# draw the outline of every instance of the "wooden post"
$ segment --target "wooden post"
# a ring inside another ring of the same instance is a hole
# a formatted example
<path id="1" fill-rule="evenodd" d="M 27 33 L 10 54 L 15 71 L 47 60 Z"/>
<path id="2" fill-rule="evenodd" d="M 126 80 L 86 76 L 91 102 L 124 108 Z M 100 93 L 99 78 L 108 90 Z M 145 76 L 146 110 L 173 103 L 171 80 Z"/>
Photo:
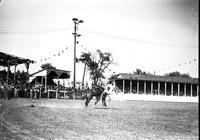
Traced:
<path id="1" fill-rule="evenodd" d="M 39 98 L 41 98 L 41 90 L 42 90 L 40 85 L 39 90 L 40 90 L 39 93 L 40 91 L 39 95 L 40 93 Z"/>
<path id="2" fill-rule="evenodd" d="M 47 98 L 49 98 L 49 92 L 51 91 L 47 90 Z"/>
<path id="3" fill-rule="evenodd" d="M 199 95 L 199 85 L 197 85 L 197 98 Z"/>
<path id="4" fill-rule="evenodd" d="M 173 95 L 173 83 L 171 83 L 171 95 Z"/>
<path id="5" fill-rule="evenodd" d="M 186 97 L 186 82 L 184 85 L 184 94 Z"/>
<path id="6" fill-rule="evenodd" d="M 43 76 L 41 77 L 42 79 L 41 80 L 40 93 L 40 97 L 38 98 L 41 98 L 42 91 L 43 83 Z"/>
<path id="7" fill-rule="evenodd" d="M 146 94 L 146 81 L 144 81 L 144 94 Z"/>
<path id="8" fill-rule="evenodd" d="M 58 97 L 58 88 L 56 88 L 56 100 Z"/>
<path id="9" fill-rule="evenodd" d="M 153 94 L 153 82 L 151 82 L 151 94 Z"/>
<path id="10" fill-rule="evenodd" d="M 45 93 L 47 90 L 47 76 L 45 76 Z"/>
<path id="11" fill-rule="evenodd" d="M 132 80 L 130 80 L 130 93 L 132 93 Z"/>
<path id="12" fill-rule="evenodd" d="M 45 92 L 47 92 L 47 76 L 48 72 L 46 71 L 45 84 Z"/>
<path id="13" fill-rule="evenodd" d="M 180 83 L 178 83 L 178 96 L 180 96 Z"/>
<path id="14" fill-rule="evenodd" d="M 139 94 L 139 81 L 137 81 L 137 94 Z"/>
<path id="15" fill-rule="evenodd" d="M 66 99 L 66 89 L 64 92 L 64 99 Z"/>
<path id="16" fill-rule="evenodd" d="M 165 97 L 167 94 L 167 83 L 165 81 Z"/>
<path id="17" fill-rule="evenodd" d="M 57 78 L 57 82 L 56 95 L 56 100 L 58 97 L 59 88 L 58 90 L 59 86 L 58 76 Z"/>
<path id="18" fill-rule="evenodd" d="M 191 83 L 190 93 L 192 94 L 189 96 L 192 96 L 193 92 L 193 87 Z"/>
<path id="19" fill-rule="evenodd" d="M 160 82 L 158 82 L 158 96 L 160 93 Z"/>
<path id="20" fill-rule="evenodd" d="M 123 80 L 123 93 L 125 93 L 125 80 Z"/>
<path id="21" fill-rule="evenodd" d="M 14 70 L 14 83 L 16 80 L 16 69 L 17 65 L 15 63 Z"/>

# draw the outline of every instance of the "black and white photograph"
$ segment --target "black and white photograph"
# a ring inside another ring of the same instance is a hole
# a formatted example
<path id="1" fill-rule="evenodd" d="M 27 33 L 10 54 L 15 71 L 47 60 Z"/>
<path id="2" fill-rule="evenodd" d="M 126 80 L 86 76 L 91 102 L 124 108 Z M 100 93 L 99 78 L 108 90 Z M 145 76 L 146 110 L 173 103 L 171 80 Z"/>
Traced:
<path id="1" fill-rule="evenodd" d="M 0 0 L 0 140 L 199 140 L 199 0 Z"/>

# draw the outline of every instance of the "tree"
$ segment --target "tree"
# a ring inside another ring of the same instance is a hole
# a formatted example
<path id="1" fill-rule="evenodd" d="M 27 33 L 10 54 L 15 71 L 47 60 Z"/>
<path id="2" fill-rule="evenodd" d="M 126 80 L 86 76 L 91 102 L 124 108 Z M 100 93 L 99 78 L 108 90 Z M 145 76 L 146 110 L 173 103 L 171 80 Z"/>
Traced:
<path id="1" fill-rule="evenodd" d="M 89 65 L 90 61 L 91 63 L 91 53 L 90 52 L 86 53 L 83 52 L 81 56 L 78 60 L 79 61 L 83 63 L 84 63 L 84 70 L 82 80 L 82 86 L 84 86 L 84 81 L 86 69 L 86 66 Z"/>
<path id="2" fill-rule="evenodd" d="M 136 71 L 132 72 L 135 74 L 146 75 L 154 75 L 148 72 L 143 71 L 140 69 L 136 68 Z"/>
<path id="3" fill-rule="evenodd" d="M 55 69 L 57 68 L 51 65 L 53 64 L 49 63 L 45 63 L 47 64 L 42 64 L 41 68 L 44 69 Z"/>
<path id="4" fill-rule="evenodd" d="M 90 72 L 90 77 L 93 81 L 94 84 L 97 84 L 100 78 L 105 78 L 104 75 L 105 71 L 107 70 L 109 65 L 113 63 L 112 54 L 109 52 L 102 52 L 101 50 L 97 50 L 96 52 L 96 56 L 94 53 L 93 56 L 90 52 L 86 53 L 82 53 L 81 58 L 79 60 L 82 62 L 84 62 Z"/>
<path id="5" fill-rule="evenodd" d="M 190 75 L 188 74 L 184 74 L 186 73 L 182 74 L 180 72 L 176 71 L 173 72 L 164 74 L 164 76 L 168 76 L 179 77 L 185 77 L 190 78 Z"/>

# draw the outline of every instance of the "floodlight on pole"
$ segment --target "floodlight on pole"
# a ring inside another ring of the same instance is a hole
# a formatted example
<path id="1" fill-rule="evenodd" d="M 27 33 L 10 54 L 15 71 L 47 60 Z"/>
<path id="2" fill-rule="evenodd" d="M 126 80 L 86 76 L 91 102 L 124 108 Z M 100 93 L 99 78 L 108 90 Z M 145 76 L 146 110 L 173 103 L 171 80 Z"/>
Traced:
<path id="1" fill-rule="evenodd" d="M 74 33 L 72 33 L 74 36 L 74 70 L 73 85 L 73 99 L 75 99 L 76 85 L 76 43 L 77 45 L 76 37 L 80 37 L 82 35 L 78 34 L 77 33 L 77 25 L 78 27 L 79 23 L 83 23 L 83 20 L 80 20 L 76 18 L 71 19 L 73 20 L 74 24 Z"/>

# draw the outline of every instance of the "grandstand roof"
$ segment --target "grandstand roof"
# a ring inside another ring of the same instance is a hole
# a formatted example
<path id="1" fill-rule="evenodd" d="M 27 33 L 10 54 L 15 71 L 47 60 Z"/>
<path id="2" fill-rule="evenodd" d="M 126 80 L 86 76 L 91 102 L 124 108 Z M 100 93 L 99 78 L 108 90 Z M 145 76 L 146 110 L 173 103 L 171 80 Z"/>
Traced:
<path id="1" fill-rule="evenodd" d="M 6 53 L 0 52 L 0 66 L 4 66 L 5 67 L 10 66 L 17 65 L 25 63 L 32 63 L 35 61 L 28 59 L 22 58 L 17 56 L 11 55 Z"/>
<path id="2" fill-rule="evenodd" d="M 122 79 L 129 80 L 138 80 L 145 81 L 166 82 L 181 83 L 199 84 L 198 79 L 199 78 L 193 78 L 181 77 L 171 76 L 167 76 L 151 75 L 142 75 L 134 74 L 124 73 L 120 73 L 115 75 L 110 79 L 110 81 L 115 80 L 124 80 Z"/>

